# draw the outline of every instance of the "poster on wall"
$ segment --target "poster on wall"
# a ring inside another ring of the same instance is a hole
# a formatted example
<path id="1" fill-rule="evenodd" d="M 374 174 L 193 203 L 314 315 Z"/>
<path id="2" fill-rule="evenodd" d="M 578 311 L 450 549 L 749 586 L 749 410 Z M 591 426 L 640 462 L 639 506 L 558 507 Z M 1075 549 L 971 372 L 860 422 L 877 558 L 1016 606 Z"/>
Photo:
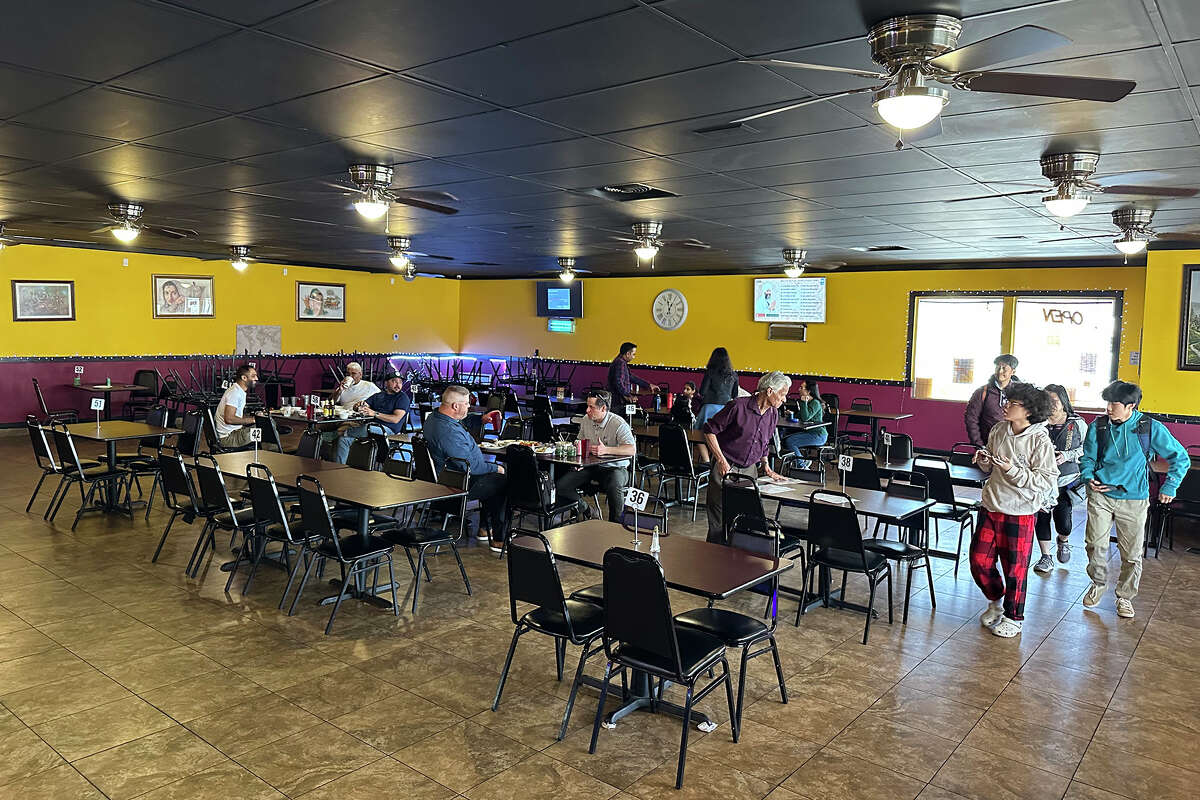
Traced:
<path id="1" fill-rule="evenodd" d="M 74 281 L 32 281 L 12 280 L 13 321 L 75 320 Z"/>
<path id="2" fill-rule="evenodd" d="M 345 309 L 346 293 L 345 284 L 313 283 L 297 281 L 297 321 L 345 321 Z"/>
<path id="3" fill-rule="evenodd" d="M 214 316 L 214 305 L 213 276 L 159 275 L 152 275 L 152 305 L 154 318 L 175 317 L 194 317 L 201 318 Z"/>
<path id="4" fill-rule="evenodd" d="M 235 354 L 262 354 L 273 355 L 282 353 L 282 343 L 281 326 L 275 325 L 244 325 L 240 324 L 236 326 Z"/>
<path id="5" fill-rule="evenodd" d="M 1178 366 L 1180 370 L 1200 371 L 1200 265 L 1184 265 L 1183 278 Z"/>

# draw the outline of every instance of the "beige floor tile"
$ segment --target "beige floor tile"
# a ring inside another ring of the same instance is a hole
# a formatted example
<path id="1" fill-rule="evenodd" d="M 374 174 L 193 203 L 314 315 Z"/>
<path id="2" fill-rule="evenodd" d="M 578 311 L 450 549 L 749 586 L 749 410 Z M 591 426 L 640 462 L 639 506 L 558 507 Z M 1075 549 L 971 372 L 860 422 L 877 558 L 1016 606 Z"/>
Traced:
<path id="1" fill-rule="evenodd" d="M 381 758 L 384 754 L 331 725 L 323 724 L 240 755 L 236 761 L 266 782 L 289 796 L 297 796 L 337 779 Z"/>
<path id="2" fill-rule="evenodd" d="M 0 607 L 0 634 L 10 633 L 16 631 L 32 627 L 19 617 L 6 609 Z"/>
<path id="3" fill-rule="evenodd" d="M 1164 762 L 1179 767 L 1200 771 L 1200 741 L 1193 731 L 1165 723 L 1161 720 L 1118 712 L 1110 709 L 1105 714 L 1092 740 L 1096 744 Z"/>
<path id="4" fill-rule="evenodd" d="M 932 777 L 955 749 L 957 742 L 874 715 L 868 711 L 858 718 L 829 743 L 828 747 L 849 755 L 861 758 L 924 783 Z"/>
<path id="5" fill-rule="evenodd" d="M 0 787 L 49 770 L 66 763 L 62 758 L 31 730 L 23 728 L 0 737 L 0 753 L 4 754 L 0 761 Z"/>
<path id="6" fill-rule="evenodd" d="M 1127 800 L 1123 795 L 1119 795 L 1115 793 L 1093 787 L 1078 781 L 1072 781 L 1063 799 L 1064 800 Z"/>
<path id="7" fill-rule="evenodd" d="M 5 785 L 0 791 L 0 795 L 25 800 L 63 800 L 67 798 L 74 800 L 104 800 L 104 796 L 98 791 L 71 766 L 65 764 Z"/>
<path id="8" fill-rule="evenodd" d="M 1010 718 L 1023 720 L 1074 736 L 1086 739 L 1091 737 L 1104 712 L 1102 707 L 1071 698 L 1050 694 L 1042 687 L 1024 683 L 1013 683 L 1007 686 L 991 707 L 991 711 Z"/>
<path id="9" fill-rule="evenodd" d="M 405 765 L 391 758 L 382 758 L 374 762 L 302 795 L 305 800 L 344 800 L 349 797 L 382 796 L 415 800 L 448 800 L 457 794 L 453 791 L 431 780 Z"/>
<path id="10" fill-rule="evenodd" d="M 810 759 L 783 783 L 783 787 L 805 796 L 831 800 L 914 800 L 925 784 L 862 759 L 826 747 Z"/>
<path id="11" fill-rule="evenodd" d="M 1075 775 L 1075 780 L 1137 800 L 1180 800 L 1195 798 L 1197 786 L 1200 786 L 1200 773 L 1096 743 L 1091 743 Z"/>
<path id="12" fill-rule="evenodd" d="M 678 768 L 677 757 L 669 760 L 637 781 L 625 791 L 644 800 L 657 800 L 661 798 L 679 798 L 683 800 L 700 800 L 704 798 L 720 797 L 732 800 L 750 800 L 762 797 L 771 788 L 771 784 L 703 757 L 689 755 L 686 762 L 684 781 L 681 789 L 675 789 Z"/>
<path id="13" fill-rule="evenodd" d="M 900 685 L 933 694 L 968 705 L 985 707 L 995 700 L 1008 683 L 1008 678 L 1002 674 L 990 673 L 980 669 L 965 669 L 927 660 L 916 667 L 901 681 Z"/>
<path id="14" fill-rule="evenodd" d="M 36 629 L 27 628 L 0 635 L 0 662 L 10 661 L 14 659 L 37 654 L 58 647 L 57 643 Z"/>
<path id="15" fill-rule="evenodd" d="M 90 666 L 70 652 L 60 647 L 0 663 L 0 695 L 4 695 L 64 678 L 92 671 Z"/>
<path id="16" fill-rule="evenodd" d="M 105 673 L 132 691 L 140 693 L 186 679 L 222 669 L 220 664 L 185 646 L 176 646 L 170 649 L 119 663 L 103 668 Z"/>
<path id="17" fill-rule="evenodd" d="M 216 712 L 224 708 L 268 694 L 268 690 L 228 670 L 221 670 L 197 676 L 141 693 L 143 698 L 176 720 L 184 723 Z"/>
<path id="18" fill-rule="evenodd" d="M 689 745 L 689 757 L 693 753 L 773 785 L 780 783 L 809 758 L 821 749 L 818 744 L 800 739 L 751 720 L 744 717 L 738 743 L 733 743 L 727 725 Z"/>
<path id="19" fill-rule="evenodd" d="M 75 761 L 92 754 L 176 725 L 170 718 L 139 698 L 131 696 L 34 726 L 33 730 L 65 758 L 69 761 Z"/>
<path id="20" fill-rule="evenodd" d="M 1145 717 L 1167 725 L 1192 731 L 1192 736 L 1200 732 L 1200 693 L 1190 696 L 1178 693 L 1170 685 L 1147 685 L 1143 682 L 1126 678 L 1122 681 L 1109 705 L 1109 710 Z"/>
<path id="21" fill-rule="evenodd" d="M 931 783 L 973 800 L 1043 800 L 1048 797 L 1058 797 L 1064 793 L 1069 782 L 1068 778 L 1027 766 L 1017 769 L 1009 761 L 997 758 L 994 753 L 981 751 L 967 746 L 960 746 L 932 779 Z"/>
<path id="22" fill-rule="evenodd" d="M 130 692 L 98 671 L 90 670 L 81 674 L 0 696 L 0 702 L 20 717 L 22 721 L 31 726 L 76 713 L 126 697 L 132 696 Z"/>
<path id="23" fill-rule="evenodd" d="M 947 739 L 961 741 L 984 713 L 982 709 L 902 685 L 897 685 L 878 700 L 868 709 L 867 713 Z"/>
<path id="24" fill-rule="evenodd" d="M 604 783 L 561 762 L 541 754 L 534 754 L 527 759 L 476 786 L 469 789 L 463 794 L 471 800 L 523 800 L 530 797 L 545 797 L 560 800 L 604 800 L 618 793 L 618 788 Z"/>
<path id="25" fill-rule="evenodd" d="M 463 662 L 458 668 L 430 681 L 411 687 L 411 692 L 447 708 L 464 717 L 469 717 L 491 708 L 495 693 L 499 675 L 481 671 L 473 665 Z M 520 689 L 519 685 L 510 677 L 511 684 L 505 689 Z M 564 676 L 564 683 L 570 685 L 571 677 Z"/>
<path id="26" fill-rule="evenodd" d="M 235 798 L 239 800 L 282 800 L 285 796 L 262 781 L 247 770 L 232 761 L 225 761 L 140 796 L 138 800 L 209 800 L 213 798 Z"/>
<path id="27" fill-rule="evenodd" d="M 1051 694 L 1071 698 L 1097 706 L 1107 706 L 1120 679 L 1119 676 L 1098 675 L 1092 672 L 1077 670 L 1057 664 L 1031 662 L 1026 664 L 1016 676 L 1014 682 L 1031 686 Z"/>
<path id="28" fill-rule="evenodd" d="M 97 668 L 103 670 L 113 666 L 178 647 L 178 642 L 146 626 L 139 624 L 126 630 L 115 630 L 100 638 L 87 642 L 67 646 L 71 651 Z"/>
<path id="29" fill-rule="evenodd" d="M 744 708 L 743 716 L 799 738 L 821 744 L 827 743 L 860 714 L 858 710 L 828 702 L 822 699 L 798 693 L 789 692 L 789 703 L 785 705 L 780 703 L 777 698 L 766 698 Z"/>
<path id="30" fill-rule="evenodd" d="M 462 721 L 462 717 L 447 709 L 409 692 L 399 691 L 383 699 L 331 719 L 331 723 L 383 752 L 392 754 L 444 730 Z"/>
<path id="31" fill-rule="evenodd" d="M 223 756 L 189 731 L 177 726 L 101 752 L 78 761 L 74 765 L 85 777 L 113 800 L 125 800 L 174 782 L 225 760 Z"/>
<path id="32" fill-rule="evenodd" d="M 299 706 L 325 719 L 332 719 L 402 691 L 399 687 L 363 672 L 355 667 L 344 668 L 281 689 L 276 693 Z"/>
<path id="33" fill-rule="evenodd" d="M 1007 716 L 1001 711 L 992 710 L 986 714 L 963 742 L 965 746 L 992 753 L 1004 753 L 1007 759 L 1070 778 L 1073 774 L 1088 745 L 1088 739 L 1072 736 L 1063 732 L 1022 719 Z"/>
<path id="34" fill-rule="evenodd" d="M 408 689 L 427 683 L 433 678 L 463 667 L 463 661 L 426 645 L 415 642 L 409 642 L 402 647 L 385 654 L 358 664 L 359 668 L 377 677 L 403 688 Z"/>
<path id="35" fill-rule="evenodd" d="M 305 647 L 301 649 L 279 652 L 272 652 L 246 662 L 232 665 L 232 670 L 258 684 L 275 691 L 342 669 L 347 665 L 339 660 L 314 649 Z"/>
<path id="36" fill-rule="evenodd" d="M 461 793 L 513 766 L 535 752 L 516 741 L 469 721 L 464 721 L 395 753 L 397 759 L 443 785 Z"/>
<path id="37" fill-rule="evenodd" d="M 217 749 L 229 756 L 235 757 L 249 751 L 320 724 L 322 720 L 281 697 L 267 695 L 188 722 L 187 727 Z"/>

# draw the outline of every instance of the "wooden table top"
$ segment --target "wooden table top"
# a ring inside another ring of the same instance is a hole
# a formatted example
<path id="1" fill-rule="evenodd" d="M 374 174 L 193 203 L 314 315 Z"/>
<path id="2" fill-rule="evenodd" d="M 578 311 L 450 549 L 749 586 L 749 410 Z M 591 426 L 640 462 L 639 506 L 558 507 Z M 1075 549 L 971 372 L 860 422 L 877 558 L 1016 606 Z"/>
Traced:
<path id="1" fill-rule="evenodd" d="M 304 415 L 286 415 L 278 411 L 265 412 L 272 418 L 277 420 L 300 424 L 311 424 L 317 427 L 328 427 L 339 426 L 343 424 L 362 425 L 374 418 L 361 415 L 353 415 L 347 418 L 332 417 L 328 418 L 320 417 L 310 420 Z"/>
<path id="2" fill-rule="evenodd" d="M 962 466 L 950 463 L 949 468 L 951 481 L 960 485 L 981 486 L 988 476 L 976 466 Z M 895 472 L 912 472 L 915 460 L 921 456 L 907 459 L 893 459 L 887 462 L 882 456 L 876 455 L 875 460 L 877 467 L 882 470 L 887 470 Z"/>
<path id="3" fill-rule="evenodd" d="M 627 462 L 636 457 L 632 455 L 603 455 L 599 456 L 590 454 L 574 459 L 556 457 L 553 453 L 535 454 L 538 461 L 562 465 L 583 467 Z M 506 453 L 504 448 L 489 447 L 486 441 L 481 444 L 481 451 L 486 455 L 494 456 L 499 460 L 504 460 Z"/>
<path id="4" fill-rule="evenodd" d="M 370 509 L 384 509 L 416 504 L 432 500 L 462 496 L 464 492 L 439 484 L 422 481 L 412 481 L 392 478 L 382 472 L 353 469 L 344 469 L 325 472 L 316 476 L 324 489 L 327 497 Z"/>
<path id="5" fill-rule="evenodd" d="M 127 391 L 144 390 L 148 393 L 154 393 L 154 390 L 140 384 L 135 384 L 115 383 L 111 385 L 101 384 L 88 384 L 82 383 L 77 385 L 73 383 L 63 385 L 70 388 L 96 393 L 119 392 Z"/>
<path id="6" fill-rule="evenodd" d="M 757 555 L 738 549 L 678 535 L 660 538 L 661 551 L 657 554 L 669 587 L 714 599 L 724 598 L 793 567 L 792 560 L 782 558 L 777 560 Z M 587 520 L 544 532 L 556 557 L 564 561 L 598 569 L 602 568 L 604 552 L 613 547 L 635 549 L 632 543 L 633 534 L 618 524 L 602 520 Z M 640 551 L 648 553 L 651 537 L 642 533 Z M 511 546 L 518 546 L 519 539 L 515 538 Z"/>
<path id="7" fill-rule="evenodd" d="M 660 436 L 659 431 L 660 425 L 635 425 L 630 427 L 635 435 L 652 440 L 657 440 Z M 703 431 L 695 429 L 685 429 L 689 441 L 695 443 L 705 443 Z"/>
<path id="8" fill-rule="evenodd" d="M 95 422 L 82 422 L 70 424 L 67 428 L 73 437 L 95 441 L 115 441 L 137 439 L 145 437 L 173 435 L 183 433 L 181 429 L 157 427 L 141 422 L 133 422 L 122 420 L 101 421 L 98 426 Z"/>
<path id="9" fill-rule="evenodd" d="M 260 448 L 257 454 L 252 450 L 218 454 L 215 458 L 223 474 L 228 476 L 245 478 L 246 468 L 250 463 L 261 463 L 269 469 L 277 482 L 289 485 L 294 484 L 296 475 L 305 474 L 323 476 L 325 472 L 348 469 L 345 465 L 334 462 L 304 458 L 292 454 L 280 453 Z M 193 463 L 193 459 L 185 458 L 189 463 Z"/>
<path id="10" fill-rule="evenodd" d="M 839 475 L 829 474 L 823 487 L 818 483 L 801 482 L 782 487 L 786 491 L 778 492 L 763 492 L 763 499 L 774 499 L 788 504 L 808 507 L 811 493 L 822 488 L 845 494 L 851 498 L 858 513 L 893 521 L 902 520 L 935 505 L 935 501 L 911 499 L 889 495 L 882 491 L 849 487 L 841 487 Z M 760 489 L 771 484 L 760 481 Z"/>
<path id="11" fill-rule="evenodd" d="M 842 408 L 837 411 L 841 416 L 854 416 L 886 420 L 900 420 L 913 417 L 914 413 L 896 413 L 875 411 L 859 409 Z"/>
<path id="12" fill-rule="evenodd" d="M 1164 475 L 1168 472 L 1169 464 L 1164 460 L 1156 458 L 1149 463 L 1151 471 L 1159 475 Z M 1191 463 L 1189 470 L 1200 470 L 1200 456 L 1193 455 L 1190 459 Z"/>
<path id="13" fill-rule="evenodd" d="M 776 426 L 782 428 L 797 429 L 806 431 L 829 426 L 833 423 L 825 422 L 810 422 L 792 421 L 781 416 Z"/>

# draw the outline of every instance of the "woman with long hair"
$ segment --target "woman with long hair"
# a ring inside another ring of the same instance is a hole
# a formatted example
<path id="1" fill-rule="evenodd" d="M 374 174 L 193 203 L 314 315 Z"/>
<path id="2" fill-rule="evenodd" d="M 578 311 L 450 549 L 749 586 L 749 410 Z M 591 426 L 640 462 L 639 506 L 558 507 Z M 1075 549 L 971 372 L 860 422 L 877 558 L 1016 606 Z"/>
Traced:
<path id="1" fill-rule="evenodd" d="M 818 382 L 811 378 L 802 378 L 800 381 L 797 419 L 801 422 L 821 422 L 824 418 L 825 407 L 820 395 Z M 825 445 L 829 436 L 825 427 L 820 427 L 795 433 L 787 437 L 783 442 L 796 456 L 798 460 L 795 465 L 802 469 L 808 468 L 811 464 L 802 458 L 801 448 Z"/>
<path id="2" fill-rule="evenodd" d="M 1054 561 L 1051 555 L 1051 522 L 1056 533 L 1057 558 L 1060 563 L 1067 564 L 1071 555 L 1068 541 L 1073 525 L 1073 503 L 1069 488 L 1080 480 L 1080 459 L 1083 453 L 1083 442 L 1087 432 L 1087 425 L 1074 411 L 1066 387 L 1056 384 L 1047 384 L 1044 389 L 1050 400 L 1050 413 L 1045 424 L 1051 440 L 1059 470 L 1057 499 L 1053 507 L 1038 512 L 1035 531 L 1041 557 L 1034 566 L 1035 573 L 1048 573 L 1053 569 Z"/>
<path id="3" fill-rule="evenodd" d="M 713 349 L 705 369 L 699 389 L 701 407 L 697 417 L 696 427 L 698 428 L 719 411 L 730 401 L 737 397 L 738 379 L 728 352 L 725 347 L 718 347 Z"/>

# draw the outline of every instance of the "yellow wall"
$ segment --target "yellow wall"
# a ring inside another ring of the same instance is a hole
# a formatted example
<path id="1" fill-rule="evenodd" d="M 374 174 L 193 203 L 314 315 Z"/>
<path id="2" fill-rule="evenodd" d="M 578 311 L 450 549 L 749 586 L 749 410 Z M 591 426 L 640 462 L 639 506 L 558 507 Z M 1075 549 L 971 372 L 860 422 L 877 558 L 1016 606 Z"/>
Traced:
<path id="1" fill-rule="evenodd" d="M 589 280 L 584 285 L 584 314 L 574 335 L 547 333 L 544 319 L 534 318 L 534 281 L 473 281 L 462 284 L 460 312 L 461 351 L 525 355 L 538 348 L 542 356 L 595 361 L 610 361 L 623 339 L 638 343 L 638 362 L 650 365 L 703 366 L 713 346 L 726 345 L 738 369 L 768 370 L 885 380 L 904 380 L 909 291 L 929 290 L 1123 290 L 1125 302 L 1120 376 L 1136 381 L 1136 367 L 1129 367 L 1129 350 L 1138 348 L 1144 298 L 1144 270 L 1140 267 L 1082 269 L 1001 269 L 831 273 L 827 283 L 827 323 L 809 325 L 807 343 L 767 341 L 767 324 L 752 322 L 752 276 L 656 277 Z M 650 310 L 654 296 L 668 286 L 682 291 L 689 304 L 688 320 L 676 331 L 662 331 L 652 320 Z"/>
<path id="2" fill-rule="evenodd" d="M 1176 367 L 1179 342 L 1183 265 L 1200 263 L 1200 250 L 1167 250 L 1149 252 L 1146 276 L 1146 301 L 1142 356 L 1141 381 L 1145 397 L 1143 404 L 1147 410 L 1186 415 L 1200 415 L 1200 371 L 1180 371 Z"/>
<path id="3" fill-rule="evenodd" d="M 283 351 L 287 353 L 356 351 L 452 352 L 458 348 L 459 282 L 451 279 L 418 279 L 410 284 L 389 275 L 345 270 L 286 267 L 254 262 L 244 273 L 238 273 L 226 262 L 133 253 L 24 245 L 0 252 L 0 273 L 8 280 L 71 280 L 75 282 L 76 321 L 13 322 L 9 286 L 0 291 L 0 356 L 210 354 L 233 353 L 237 324 L 281 325 Z M 153 319 L 151 304 L 151 274 L 214 275 L 215 317 L 210 319 Z M 295 312 L 296 280 L 346 284 L 347 322 L 297 322 Z"/>

